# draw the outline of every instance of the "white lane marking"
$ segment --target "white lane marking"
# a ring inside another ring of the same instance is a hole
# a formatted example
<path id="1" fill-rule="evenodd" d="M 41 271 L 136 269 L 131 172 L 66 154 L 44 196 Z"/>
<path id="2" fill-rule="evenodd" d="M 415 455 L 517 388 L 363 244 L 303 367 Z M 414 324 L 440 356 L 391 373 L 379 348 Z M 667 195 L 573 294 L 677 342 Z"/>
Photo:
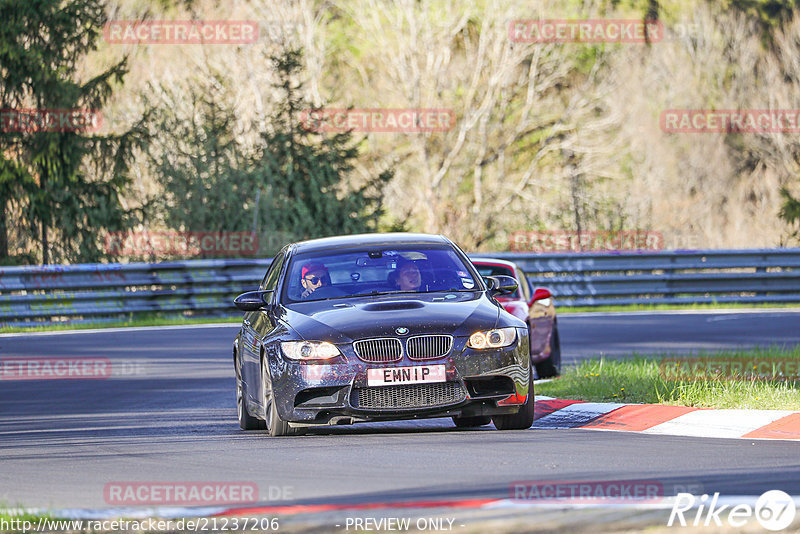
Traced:
<path id="1" fill-rule="evenodd" d="M 6 333 L 0 334 L 0 338 L 34 336 L 72 335 L 77 334 L 114 333 L 137 331 L 160 330 L 176 330 L 204 328 L 240 327 L 242 323 L 235 323 L 215 323 L 184 325 L 173 325 L 151 326 L 103 328 L 89 329 L 65 330 L 38 332 L 30 332 Z"/>
<path id="2" fill-rule="evenodd" d="M 720 321 L 735 320 L 748 319 L 747 314 L 732 314 L 727 316 L 713 317 L 705 319 L 706 322 L 715 322 Z M 784 315 L 780 313 L 772 313 L 768 314 L 763 314 L 762 317 L 781 317 Z"/>
<path id="3" fill-rule="evenodd" d="M 737 438 L 795 412 L 784 410 L 755 410 L 733 409 L 719 409 L 717 410 L 699 410 L 687 413 L 643 431 L 644 434 L 675 435 L 700 437 Z"/>
<path id="4" fill-rule="evenodd" d="M 549 429 L 558 428 L 575 428 L 609 412 L 626 405 L 627 404 L 607 403 L 575 403 L 560 409 L 533 422 L 532 428 L 545 428 Z"/>

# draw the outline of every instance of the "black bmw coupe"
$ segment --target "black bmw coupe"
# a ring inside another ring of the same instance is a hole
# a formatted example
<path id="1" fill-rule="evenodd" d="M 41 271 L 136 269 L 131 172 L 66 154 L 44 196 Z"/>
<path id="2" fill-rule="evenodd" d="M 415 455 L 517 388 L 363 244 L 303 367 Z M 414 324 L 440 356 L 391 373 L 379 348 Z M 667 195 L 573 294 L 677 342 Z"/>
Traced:
<path id="1" fill-rule="evenodd" d="M 518 282 L 507 275 L 481 278 L 467 256 L 452 242 L 443 236 L 398 233 L 357 235 L 310 240 L 287 245 L 276 255 L 258 290 L 238 295 L 235 305 L 245 312 L 242 327 L 233 344 L 239 424 L 245 430 L 266 429 L 271 436 L 293 435 L 302 427 L 417 418 L 451 417 L 457 427 L 474 427 L 493 423 L 499 430 L 528 428 L 532 424 L 534 406 L 528 330 L 524 322 L 505 311 L 494 296 L 515 291 Z"/>

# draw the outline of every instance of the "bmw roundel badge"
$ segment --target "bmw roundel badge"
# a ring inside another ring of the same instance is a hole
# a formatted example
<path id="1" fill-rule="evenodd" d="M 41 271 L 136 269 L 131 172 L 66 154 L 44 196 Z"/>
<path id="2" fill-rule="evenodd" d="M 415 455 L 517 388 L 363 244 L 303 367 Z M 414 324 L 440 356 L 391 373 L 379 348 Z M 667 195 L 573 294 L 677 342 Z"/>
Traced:
<path id="1" fill-rule="evenodd" d="M 409 333 L 409 329 L 405 327 L 399 327 L 395 329 L 395 332 L 399 335 L 405 335 Z"/>

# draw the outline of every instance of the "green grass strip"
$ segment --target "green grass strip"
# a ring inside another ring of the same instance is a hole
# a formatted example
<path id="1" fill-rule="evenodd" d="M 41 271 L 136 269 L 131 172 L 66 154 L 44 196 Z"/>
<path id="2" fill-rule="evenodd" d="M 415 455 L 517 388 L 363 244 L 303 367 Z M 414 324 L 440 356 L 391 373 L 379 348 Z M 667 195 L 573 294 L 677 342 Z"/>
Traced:
<path id="1" fill-rule="evenodd" d="M 173 314 L 152 313 L 131 315 L 126 318 L 112 321 L 84 322 L 86 323 L 52 322 L 34 326 L 0 326 L 0 333 L 19 333 L 53 331 L 148 326 L 162 326 L 219 323 L 229 322 L 235 324 L 241 321 L 241 317 L 205 317 L 185 316 Z M 557 307 L 557 313 L 564 314 L 582 312 L 647 311 L 686 310 L 743 309 L 761 309 L 800 308 L 800 304 L 720 304 L 672 305 L 638 305 L 616 306 L 580 307 Z"/>
<path id="2" fill-rule="evenodd" d="M 536 386 L 536 394 L 559 398 L 598 402 L 663 404 L 710 408 L 765 409 L 800 410 L 800 384 L 796 371 L 800 363 L 800 345 L 789 350 L 777 347 L 695 354 L 691 355 L 669 354 L 648 357 L 637 355 L 624 359 L 594 358 L 563 369 L 562 377 Z M 687 379 L 688 371 L 692 371 L 692 366 L 677 367 L 680 358 L 688 358 L 692 365 L 699 362 L 703 371 L 695 372 Z M 766 376 L 759 371 L 771 369 Z"/>
<path id="3" fill-rule="evenodd" d="M 23 527 L 26 523 L 30 523 L 32 527 L 31 530 L 38 524 L 41 518 L 53 518 L 49 513 L 34 514 L 29 512 L 24 506 L 9 506 L 0 502 L 0 532 L 25 532 Z"/>
<path id="4" fill-rule="evenodd" d="M 115 321 L 76 323 L 46 323 L 34 326 L 6 326 L 0 327 L 0 333 L 20 333 L 54 331 L 125 327 L 160 326 L 183 325 L 219 323 L 229 323 L 234 324 L 241 323 L 241 317 L 200 317 L 151 314 L 137 315 Z"/>

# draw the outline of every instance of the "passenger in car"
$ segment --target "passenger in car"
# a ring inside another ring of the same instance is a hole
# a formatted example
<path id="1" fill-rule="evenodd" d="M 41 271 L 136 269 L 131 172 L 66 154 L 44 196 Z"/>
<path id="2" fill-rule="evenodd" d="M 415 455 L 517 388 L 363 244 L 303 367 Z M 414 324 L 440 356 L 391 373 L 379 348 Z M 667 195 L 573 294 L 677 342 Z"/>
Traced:
<path id="1" fill-rule="evenodd" d="M 397 285 L 400 290 L 407 291 L 414 291 L 419 289 L 422 284 L 422 280 L 420 270 L 414 262 L 410 261 L 399 263 L 396 273 L 397 273 Z"/>
<path id="2" fill-rule="evenodd" d="M 307 298 L 315 291 L 321 287 L 330 286 L 330 278 L 328 270 L 324 264 L 316 262 L 312 262 L 303 266 L 301 270 L 301 284 L 304 289 L 301 295 L 303 299 Z"/>

